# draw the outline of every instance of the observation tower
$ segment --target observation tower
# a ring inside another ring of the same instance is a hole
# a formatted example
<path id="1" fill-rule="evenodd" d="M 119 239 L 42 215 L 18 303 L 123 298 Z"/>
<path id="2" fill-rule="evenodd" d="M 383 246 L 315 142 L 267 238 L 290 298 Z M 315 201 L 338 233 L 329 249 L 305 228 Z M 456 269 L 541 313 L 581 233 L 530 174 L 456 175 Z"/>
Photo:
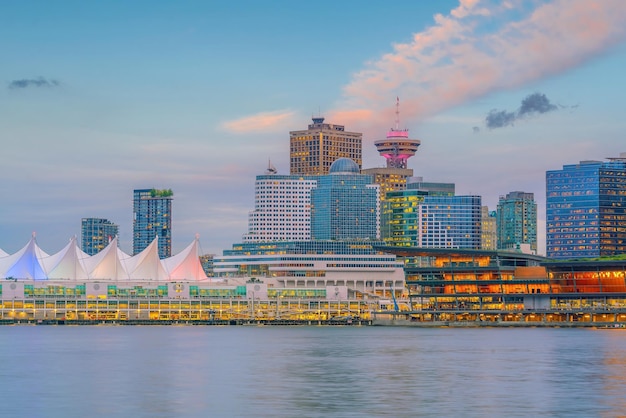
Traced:
<path id="1" fill-rule="evenodd" d="M 386 139 L 375 141 L 375 145 L 380 155 L 385 158 L 388 168 L 396 168 L 407 169 L 407 161 L 410 157 L 414 156 L 420 144 L 420 140 L 409 138 L 408 129 L 399 129 L 399 98 L 397 98 L 396 109 L 396 125 L 387 134 Z"/>

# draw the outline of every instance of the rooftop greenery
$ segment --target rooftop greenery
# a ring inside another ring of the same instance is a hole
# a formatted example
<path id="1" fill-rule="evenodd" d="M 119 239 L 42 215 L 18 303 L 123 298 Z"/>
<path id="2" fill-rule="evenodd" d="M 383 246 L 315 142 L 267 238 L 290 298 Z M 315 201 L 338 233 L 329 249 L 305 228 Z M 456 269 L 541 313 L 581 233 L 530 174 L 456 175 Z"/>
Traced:
<path id="1" fill-rule="evenodd" d="M 173 196 L 173 192 L 172 189 L 151 189 L 150 191 L 151 197 L 169 197 Z"/>

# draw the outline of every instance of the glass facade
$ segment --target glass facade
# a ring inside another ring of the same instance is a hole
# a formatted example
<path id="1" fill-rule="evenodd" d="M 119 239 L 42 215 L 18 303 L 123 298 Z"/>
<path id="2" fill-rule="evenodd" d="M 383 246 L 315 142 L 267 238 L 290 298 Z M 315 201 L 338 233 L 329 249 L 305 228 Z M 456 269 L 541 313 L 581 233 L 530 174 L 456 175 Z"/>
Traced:
<path id="1" fill-rule="evenodd" d="M 158 251 L 160 259 L 171 257 L 171 248 L 172 232 L 171 228 L 172 216 L 172 206 L 173 194 L 171 190 L 145 189 L 134 189 L 133 210 L 133 256 L 145 249 L 158 235 Z"/>
<path id="2" fill-rule="evenodd" d="M 338 172 L 318 177 L 317 187 L 311 190 L 311 235 L 314 240 L 337 240 L 362 239 L 375 240 L 380 239 L 380 219 L 379 186 L 374 184 L 371 176 L 359 174 L 341 172 Z"/>
<path id="3" fill-rule="evenodd" d="M 107 246 L 118 234 L 119 226 L 106 219 L 98 218 L 83 218 L 81 221 L 81 248 L 87 255 L 95 255 Z"/>
<path id="4" fill-rule="evenodd" d="M 409 247 L 481 249 L 481 196 L 431 196 L 420 190 L 406 190 L 387 193 L 387 199 L 383 204 L 382 216 L 383 232 L 383 240 L 389 245 Z"/>
<path id="5" fill-rule="evenodd" d="M 578 164 L 565 165 L 562 170 L 547 171 L 546 176 L 546 244 L 548 258 L 563 259 L 598 257 L 626 253 L 626 159 L 620 158 L 606 162 L 594 161 L 583 161 Z"/>
<path id="6" fill-rule="evenodd" d="M 532 252 L 536 253 L 537 249 L 537 205 L 534 199 L 534 194 L 517 191 L 500 197 L 497 209 L 497 230 L 498 236 L 497 241 L 498 249 L 513 250 L 518 249 L 521 244 L 529 244 Z"/>
<path id="7" fill-rule="evenodd" d="M 410 302 L 410 321 L 417 322 L 456 321 L 485 325 L 511 322 L 587 324 L 608 324 L 613 327 L 620 326 L 626 321 L 626 260 L 590 261 L 553 261 L 536 255 L 505 251 L 488 251 L 385 247 L 379 249 L 394 253 L 405 261 L 405 273 Z"/>

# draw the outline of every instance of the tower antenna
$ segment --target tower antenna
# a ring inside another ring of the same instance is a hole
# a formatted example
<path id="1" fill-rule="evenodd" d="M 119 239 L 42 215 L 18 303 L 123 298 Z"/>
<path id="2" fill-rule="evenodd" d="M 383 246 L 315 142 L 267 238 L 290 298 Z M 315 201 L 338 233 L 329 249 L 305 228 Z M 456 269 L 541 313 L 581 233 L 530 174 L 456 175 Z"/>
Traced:
<path id="1" fill-rule="evenodd" d="M 396 110 L 396 124 L 395 129 L 398 130 L 399 128 L 399 98 L 397 95 Z"/>

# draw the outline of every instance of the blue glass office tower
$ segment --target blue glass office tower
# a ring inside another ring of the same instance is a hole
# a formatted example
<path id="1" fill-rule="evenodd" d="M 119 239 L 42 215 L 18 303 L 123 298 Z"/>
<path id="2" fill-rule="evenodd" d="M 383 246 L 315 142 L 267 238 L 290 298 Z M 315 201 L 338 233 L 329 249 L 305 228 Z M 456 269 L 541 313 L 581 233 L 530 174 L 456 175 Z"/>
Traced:
<path id="1" fill-rule="evenodd" d="M 166 258 L 171 256 L 171 245 L 172 233 L 171 229 L 172 213 L 172 206 L 173 194 L 171 189 L 164 190 L 154 189 L 134 189 L 133 220 L 133 255 L 140 253 L 145 248 L 158 236 L 158 252 L 161 259 Z"/>
<path id="2" fill-rule="evenodd" d="M 347 240 L 362 239 L 377 240 L 380 236 L 380 219 L 379 186 L 373 183 L 373 176 L 361 174 L 358 165 L 352 160 L 348 158 L 339 158 L 331 166 L 328 175 L 317 177 L 317 187 L 311 190 L 311 238 L 318 240 Z"/>
<path id="3" fill-rule="evenodd" d="M 608 161 L 582 161 L 578 164 L 565 165 L 562 170 L 546 171 L 546 248 L 548 257 L 558 259 L 583 258 L 607 256 L 626 253 L 626 153 L 622 153 L 620 158 L 613 158 Z"/>
<path id="4" fill-rule="evenodd" d="M 481 231 L 482 215 L 482 200 L 480 196 L 453 196 L 442 194 L 429 195 L 428 190 L 408 189 L 403 191 L 388 192 L 383 208 L 383 240 L 389 245 L 408 247 L 443 248 L 480 249 L 482 245 Z"/>

